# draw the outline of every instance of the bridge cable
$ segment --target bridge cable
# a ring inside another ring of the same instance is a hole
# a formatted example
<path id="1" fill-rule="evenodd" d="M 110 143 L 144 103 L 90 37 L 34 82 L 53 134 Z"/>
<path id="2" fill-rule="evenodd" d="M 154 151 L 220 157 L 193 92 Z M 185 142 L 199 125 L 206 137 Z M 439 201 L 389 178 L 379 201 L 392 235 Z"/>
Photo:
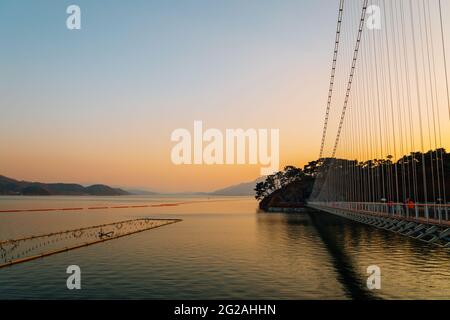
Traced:
<path id="1" fill-rule="evenodd" d="M 335 157 L 343 124 L 345 118 L 345 114 L 351 90 L 355 69 L 356 63 L 358 56 L 361 40 L 362 32 L 364 28 L 365 19 L 368 0 L 364 0 L 359 27 L 355 48 L 352 63 L 350 74 L 347 86 L 346 95 L 345 94 L 344 104 L 341 115 L 341 119 L 339 125 L 335 143 L 333 150 L 332 157 L 333 158 Z"/>
<path id="2" fill-rule="evenodd" d="M 416 37 L 416 32 L 414 22 L 413 4 L 412 0 L 410 0 L 410 10 L 411 22 L 412 36 L 413 44 L 412 42 L 413 49 L 413 53 L 415 68 L 416 92 L 417 104 L 417 110 L 419 118 L 419 128 L 420 136 L 422 168 L 423 190 L 424 201 L 426 204 L 428 198 L 427 191 L 427 184 L 425 166 L 424 146 L 423 129 L 422 119 L 421 104 L 421 99 L 419 79 L 417 56 Z M 428 220 L 428 213 L 427 211 L 426 216 Z M 416 199 L 416 202 L 420 200 Z M 416 213 L 417 216 L 417 210 Z"/>
<path id="3" fill-rule="evenodd" d="M 344 4 L 344 0 L 340 0 L 337 27 L 336 26 L 335 46 L 333 56 L 329 88 L 328 96 L 327 105 L 324 123 L 323 130 L 321 145 L 320 150 L 319 159 L 321 159 L 323 155 L 328 124 L 331 105 L 333 93 L 337 62 L 341 33 L 341 28 L 343 17 Z"/>
<path id="4" fill-rule="evenodd" d="M 449 119 L 450 117 L 450 94 L 449 87 L 448 74 L 447 63 L 445 45 L 445 40 L 443 23 L 442 12 L 442 7 L 441 0 L 438 1 L 439 5 L 440 26 L 441 30 L 441 38 L 443 54 L 444 65 L 445 77 L 446 84 L 447 98 L 448 107 Z"/>
<path id="5" fill-rule="evenodd" d="M 439 145 L 441 146 L 440 151 L 440 161 L 442 177 L 442 195 L 443 199 L 441 199 L 441 204 L 446 204 L 446 193 L 445 174 L 444 155 L 444 151 L 442 147 L 442 138 L 440 116 L 437 120 L 438 125 L 439 139 Z M 449 89 L 447 71 L 446 56 L 444 38 L 444 34 L 442 14 L 442 10 L 441 1 L 439 0 L 440 29 L 441 33 L 443 49 L 444 65 L 446 84 L 447 100 L 449 115 L 450 117 L 450 104 Z M 437 86 L 436 68 L 434 54 L 434 47 L 432 44 L 433 58 L 433 67 L 434 79 Z M 436 87 L 436 99 L 438 104 L 439 104 L 438 91 Z M 446 220 L 448 220 L 448 213 L 446 210 Z M 431 20 L 431 15 L 429 10 L 430 22 Z M 439 112 L 439 105 L 437 106 Z M 430 33 L 430 34 L 432 38 L 432 33 Z"/>

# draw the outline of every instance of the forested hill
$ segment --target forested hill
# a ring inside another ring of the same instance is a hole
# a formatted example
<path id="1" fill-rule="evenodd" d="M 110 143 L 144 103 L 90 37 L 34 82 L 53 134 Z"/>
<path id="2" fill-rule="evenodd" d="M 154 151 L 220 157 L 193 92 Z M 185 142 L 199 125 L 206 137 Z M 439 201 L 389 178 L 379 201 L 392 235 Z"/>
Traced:
<path id="1" fill-rule="evenodd" d="M 45 183 L 24 181 L 20 181 L 0 175 L 0 195 L 84 195 L 107 196 L 113 196 L 126 195 L 130 193 L 119 188 L 113 188 L 106 185 L 98 184 L 85 187 L 79 184 L 61 183 Z"/>
<path id="2" fill-rule="evenodd" d="M 317 160 L 306 164 L 303 169 L 292 166 L 287 166 L 284 170 L 268 176 L 265 180 L 256 184 L 255 190 L 256 194 L 255 197 L 259 202 L 260 209 L 267 211 L 272 208 L 296 208 L 303 207 L 306 203 L 312 191 L 315 179 L 315 173 L 317 169 Z"/>

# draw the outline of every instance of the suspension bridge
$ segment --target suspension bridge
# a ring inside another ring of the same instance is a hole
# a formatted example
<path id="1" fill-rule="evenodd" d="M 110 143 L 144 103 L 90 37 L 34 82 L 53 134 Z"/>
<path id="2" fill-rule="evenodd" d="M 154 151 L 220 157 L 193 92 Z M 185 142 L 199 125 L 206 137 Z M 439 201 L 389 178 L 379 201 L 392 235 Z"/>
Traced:
<path id="1" fill-rule="evenodd" d="M 312 194 L 308 205 L 313 208 L 434 244 L 450 247 L 450 207 L 449 202 L 450 182 L 450 155 L 445 151 L 450 143 L 450 102 L 447 55 L 449 38 L 449 24 L 450 2 L 441 0 L 340 0 L 328 93 L 319 157 L 319 165 Z M 336 119 L 336 129 L 331 133 L 332 119 Z"/>
<path id="2" fill-rule="evenodd" d="M 319 157 L 319 168 L 316 173 L 314 186 L 308 205 L 313 208 L 434 244 L 450 247 L 450 154 L 445 151 L 450 144 L 450 96 L 447 61 L 450 1 L 437 0 L 340 0 L 323 129 Z M 0 242 L 0 268 L 107 241 L 174 223 L 181 220 L 137 219 Z M 138 206 L 93 207 L 87 208 L 43 208 L 22 210 L 14 209 L 2 212 L 28 212 L 37 211 L 114 209 L 150 207 L 155 205 Z M 336 131 L 332 132 L 333 119 L 336 119 Z"/>

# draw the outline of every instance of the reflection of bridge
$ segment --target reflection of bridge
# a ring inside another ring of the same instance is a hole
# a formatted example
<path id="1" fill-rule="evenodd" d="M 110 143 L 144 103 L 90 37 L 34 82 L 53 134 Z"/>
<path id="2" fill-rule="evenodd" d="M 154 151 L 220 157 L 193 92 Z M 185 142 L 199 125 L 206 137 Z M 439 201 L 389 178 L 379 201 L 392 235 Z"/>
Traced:
<path id="1" fill-rule="evenodd" d="M 450 189 L 450 156 L 443 147 L 450 142 L 450 101 L 447 58 L 447 31 L 444 22 L 449 15 L 450 5 L 440 0 L 364 0 L 348 2 L 341 0 L 339 10 L 327 104 L 321 145 L 319 167 L 309 205 L 314 208 L 428 242 L 450 247 L 450 209 L 448 193 Z M 338 124 L 330 150 L 330 156 L 326 157 L 326 145 L 329 126 L 337 102 L 340 112 L 334 114 Z"/>

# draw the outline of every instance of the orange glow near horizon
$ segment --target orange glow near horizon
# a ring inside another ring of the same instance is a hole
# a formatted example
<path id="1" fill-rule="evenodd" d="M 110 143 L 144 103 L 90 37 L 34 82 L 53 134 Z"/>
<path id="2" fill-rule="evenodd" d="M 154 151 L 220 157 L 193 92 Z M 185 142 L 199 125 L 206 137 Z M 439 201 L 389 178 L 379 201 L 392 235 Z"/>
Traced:
<path id="1" fill-rule="evenodd" d="M 313 1 L 269 1 L 263 5 L 256 2 L 228 1 L 219 4 L 204 0 L 168 5 L 164 2 L 144 2 L 131 6 L 115 3 L 109 4 L 106 13 L 102 4 L 86 1 L 82 9 L 90 13 L 82 30 L 69 32 L 59 17 L 60 8 L 51 2 L 22 4 L 15 1 L 4 3 L 5 9 L 0 10 L 0 35 L 2 39 L 0 54 L 0 94 L 1 100 L 0 131 L 0 174 L 19 180 L 89 184 L 99 183 L 127 188 L 140 188 L 162 192 L 207 192 L 259 178 L 261 165 L 174 165 L 171 161 L 171 132 L 183 127 L 192 133 L 194 120 L 202 121 L 206 129 L 280 129 L 280 169 L 287 165 L 301 166 L 318 158 L 330 76 L 330 65 L 335 37 L 339 1 L 318 0 Z M 332 107 L 325 156 L 329 155 L 335 139 L 346 87 L 354 42 L 343 45 L 338 67 Z M 442 132 L 442 147 L 450 150 L 450 130 L 439 32 L 435 31 L 433 40 L 438 73 L 436 83 Z M 360 16 L 359 2 L 348 2 L 349 21 L 358 24 Z M 426 68 L 418 66 L 422 90 L 427 91 Z M 429 137 L 425 135 L 425 150 L 416 143 L 415 151 L 427 151 Z M 444 18 L 450 14 L 450 3 L 443 2 Z M 450 19 L 444 22 L 444 34 L 450 34 Z M 433 30 L 440 30 L 436 19 L 431 19 Z M 348 155 L 345 143 L 337 155 Z M 353 36 L 347 33 L 343 40 L 350 40 Z M 450 40 L 444 49 L 450 53 Z M 346 27 L 357 30 L 350 22 Z M 418 58 L 427 55 L 423 49 Z"/>

